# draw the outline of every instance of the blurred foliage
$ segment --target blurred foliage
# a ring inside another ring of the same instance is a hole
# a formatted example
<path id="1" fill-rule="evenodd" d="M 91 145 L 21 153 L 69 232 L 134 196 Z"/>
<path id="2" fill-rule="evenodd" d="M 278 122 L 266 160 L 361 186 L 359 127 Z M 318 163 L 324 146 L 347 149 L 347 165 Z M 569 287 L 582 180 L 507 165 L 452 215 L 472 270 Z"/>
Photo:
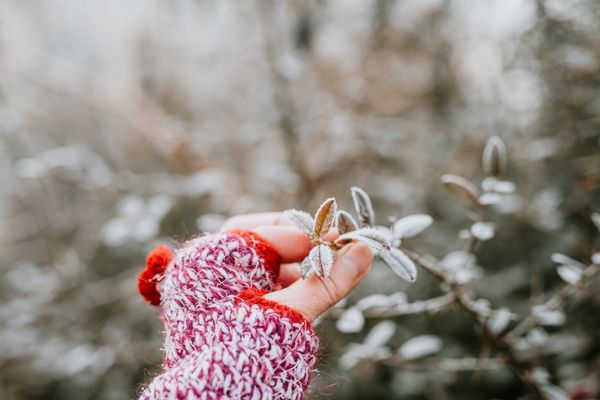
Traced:
<path id="1" fill-rule="evenodd" d="M 578 260 L 588 260 L 599 238 L 588 215 L 600 209 L 600 8 L 596 0 L 446 0 L 170 1 L 148 0 L 66 1 L 6 0 L 0 3 L 0 223 L 0 399 L 133 399 L 140 382 L 148 382 L 159 369 L 161 338 L 157 313 L 136 295 L 136 275 L 147 251 L 157 242 L 179 242 L 202 230 L 214 230 L 228 215 L 293 207 L 314 210 L 325 197 L 348 198 L 348 187 L 358 184 L 370 193 L 380 216 L 424 212 L 434 216 L 434 225 L 410 246 L 440 258 L 462 244 L 456 232 L 469 226 L 466 209 L 438 184 L 441 175 L 448 172 L 481 179 L 480 153 L 489 135 L 499 135 L 508 145 L 509 161 L 508 177 L 516 183 L 518 195 L 508 196 L 492 217 L 498 224 L 498 236 L 476 248 L 478 263 L 487 274 L 478 284 L 494 305 L 506 305 L 521 316 L 548 291 L 561 284 L 549 255 L 558 250 Z M 507 370 L 451 373 L 426 365 L 416 368 L 363 363 L 348 371 L 336 362 L 349 343 L 360 341 L 364 334 L 340 334 L 329 319 L 320 324 L 325 348 L 313 398 L 514 399 L 528 392 Z M 595 290 L 568 308 L 567 330 L 547 330 L 553 352 L 543 360 L 559 383 L 573 392 L 596 391 L 600 373 L 600 300 Z M 443 340 L 445 357 L 481 354 L 480 334 L 458 310 L 432 315 L 398 317 L 392 348 L 419 334 L 436 334 Z M 373 292 L 393 293 L 403 289 L 411 301 L 435 296 L 439 287 L 424 274 L 410 287 L 378 266 L 350 298 L 351 303 Z"/>

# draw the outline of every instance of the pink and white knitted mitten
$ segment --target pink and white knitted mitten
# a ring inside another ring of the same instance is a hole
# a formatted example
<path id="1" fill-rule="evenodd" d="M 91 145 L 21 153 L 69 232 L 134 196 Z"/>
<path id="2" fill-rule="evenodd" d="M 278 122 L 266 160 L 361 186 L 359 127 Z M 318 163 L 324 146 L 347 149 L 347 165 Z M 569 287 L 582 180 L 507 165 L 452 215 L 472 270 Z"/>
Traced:
<path id="1" fill-rule="evenodd" d="M 138 289 L 149 303 L 161 306 L 165 334 L 163 372 L 144 389 L 141 399 L 302 399 L 308 387 L 315 364 L 319 343 L 310 323 L 302 314 L 288 307 L 264 298 L 264 294 L 273 289 L 278 275 L 281 258 L 265 239 L 250 231 L 235 231 L 204 236 L 189 241 L 173 254 L 165 247 L 158 248 L 147 258 L 147 268 L 140 276 Z"/>

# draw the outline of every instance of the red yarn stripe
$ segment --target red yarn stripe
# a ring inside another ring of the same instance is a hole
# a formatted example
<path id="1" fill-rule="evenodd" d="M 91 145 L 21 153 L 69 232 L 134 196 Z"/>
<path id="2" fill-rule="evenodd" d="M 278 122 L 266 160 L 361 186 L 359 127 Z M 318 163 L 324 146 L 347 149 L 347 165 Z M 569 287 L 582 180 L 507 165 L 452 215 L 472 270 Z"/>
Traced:
<path id="1" fill-rule="evenodd" d="M 245 230 L 235 230 L 230 232 L 230 233 L 243 239 L 246 244 L 254 249 L 258 255 L 263 261 L 265 269 L 271 273 L 273 278 L 277 277 L 279 273 L 279 270 L 282 260 L 281 256 L 279 254 L 267 240 L 256 232 Z"/>
<path id="2" fill-rule="evenodd" d="M 257 305 L 265 310 L 273 310 L 283 317 L 287 318 L 294 323 L 300 323 L 310 328 L 311 323 L 302 313 L 287 306 L 281 304 L 275 301 L 262 297 L 270 291 L 253 288 L 249 288 L 241 291 L 237 296 L 236 301 L 243 301 L 251 305 Z"/>

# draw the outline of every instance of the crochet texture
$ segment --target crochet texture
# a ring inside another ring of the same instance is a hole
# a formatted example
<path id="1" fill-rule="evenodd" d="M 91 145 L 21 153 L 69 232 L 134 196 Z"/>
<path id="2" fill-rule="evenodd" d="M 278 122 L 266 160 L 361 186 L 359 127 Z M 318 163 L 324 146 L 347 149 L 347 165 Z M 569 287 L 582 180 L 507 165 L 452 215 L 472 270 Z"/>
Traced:
<path id="1" fill-rule="evenodd" d="M 139 399 L 301 399 L 308 388 L 319 344 L 311 325 L 299 312 L 262 297 L 273 289 L 281 260 L 279 256 L 265 240 L 256 234 L 248 231 L 236 231 L 229 233 L 204 236 L 189 241 L 173 254 L 160 247 L 148 257 L 148 267 L 139 278 L 139 290 L 149 303 L 160 304 L 165 336 L 163 370 L 144 390 Z"/>

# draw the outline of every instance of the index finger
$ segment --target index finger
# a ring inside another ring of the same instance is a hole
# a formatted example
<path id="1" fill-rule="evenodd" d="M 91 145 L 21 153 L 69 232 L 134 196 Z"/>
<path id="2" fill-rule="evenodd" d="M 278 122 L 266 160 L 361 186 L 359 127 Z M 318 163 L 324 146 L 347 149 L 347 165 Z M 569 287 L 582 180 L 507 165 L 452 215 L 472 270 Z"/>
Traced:
<path id="1" fill-rule="evenodd" d="M 310 238 L 303 234 L 296 228 L 292 226 L 262 226 L 251 230 L 265 238 L 281 256 L 284 263 L 301 262 L 308 254 L 312 246 Z"/>
<path id="2" fill-rule="evenodd" d="M 226 220 L 221 229 L 221 231 L 227 231 L 237 229 L 244 229 L 249 230 L 261 226 L 271 226 L 290 225 L 289 221 L 285 217 L 282 212 L 266 212 L 262 213 L 257 213 L 237 215 Z"/>

